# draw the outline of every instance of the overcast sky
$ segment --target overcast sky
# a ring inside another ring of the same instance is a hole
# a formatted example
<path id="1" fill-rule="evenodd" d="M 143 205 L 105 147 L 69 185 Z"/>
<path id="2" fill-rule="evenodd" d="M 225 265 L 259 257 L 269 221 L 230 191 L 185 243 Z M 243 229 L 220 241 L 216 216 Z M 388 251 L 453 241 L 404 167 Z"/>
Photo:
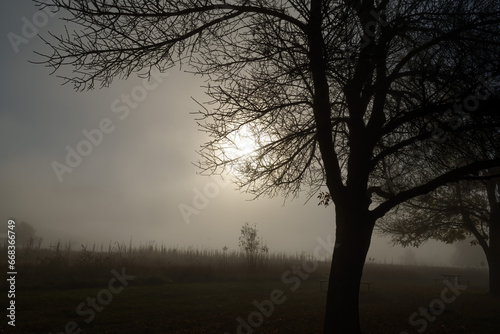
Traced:
<path id="1" fill-rule="evenodd" d="M 235 190 L 232 184 L 217 183 L 215 179 L 197 175 L 198 169 L 191 164 L 198 159 L 196 151 L 206 138 L 197 128 L 192 112 L 198 109 L 191 97 L 204 101 L 201 79 L 175 69 L 154 77 L 148 83 L 135 76 L 125 81 L 115 80 L 110 87 L 88 92 L 74 92 L 72 85 L 61 86 L 62 80 L 49 74 L 51 69 L 28 63 L 28 60 L 40 60 L 32 51 L 45 49 L 38 37 L 32 37 L 34 27 L 42 36 L 60 27 L 59 15 L 54 17 L 38 13 L 30 1 L 9 1 L 9 9 L 1 12 L 1 62 L 2 76 L 0 94 L 0 217 L 6 225 L 8 217 L 31 223 L 48 244 L 53 239 L 72 240 L 78 244 L 88 242 L 130 241 L 145 243 L 151 240 L 169 245 L 220 248 L 226 245 L 236 250 L 241 226 L 246 222 L 256 223 L 271 251 L 313 251 L 317 238 L 334 234 L 334 207 L 320 207 L 315 199 L 306 204 L 305 196 L 284 205 L 282 198 L 247 201 L 252 198 Z M 380 261 L 398 261 L 402 249 L 388 245 L 387 240 L 374 236 L 370 255 Z M 417 260 L 446 264 L 453 250 L 450 246 L 439 248 L 435 244 L 417 250 Z M 180 209 L 189 207 L 199 211 L 190 215 L 188 224 Z M 72 150 L 87 154 L 79 159 L 71 155 Z M 194 197 L 201 192 L 208 196 L 205 201 Z M 89 136 L 95 142 L 89 146 Z"/>

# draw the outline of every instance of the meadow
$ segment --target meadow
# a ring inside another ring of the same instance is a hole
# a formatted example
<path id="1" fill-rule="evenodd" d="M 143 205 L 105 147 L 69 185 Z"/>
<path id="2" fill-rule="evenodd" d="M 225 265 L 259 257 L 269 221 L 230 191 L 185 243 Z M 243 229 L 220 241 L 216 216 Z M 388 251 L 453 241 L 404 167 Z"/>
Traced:
<path id="1" fill-rule="evenodd" d="M 305 253 L 296 254 L 272 253 L 259 257 L 256 268 L 247 268 L 245 254 L 236 251 L 170 247 L 153 242 L 137 247 L 116 242 L 105 245 L 81 245 L 81 249 L 73 250 L 69 245 L 59 242 L 47 248 L 33 246 L 17 249 L 16 312 L 16 329 L 2 322 L 0 329 L 6 333 L 190 333 L 320 333 L 325 304 L 326 292 L 320 288 L 320 282 L 328 272 L 329 262 L 318 261 Z M 487 273 L 485 269 L 427 267 L 374 263 L 366 263 L 363 280 L 371 285 L 361 285 L 360 310 L 362 327 L 365 334 L 386 333 L 408 334 L 413 333 L 500 333 L 500 301 L 487 296 Z M 437 279 L 441 274 L 450 272 L 461 275 L 470 284 L 454 290 Z"/>

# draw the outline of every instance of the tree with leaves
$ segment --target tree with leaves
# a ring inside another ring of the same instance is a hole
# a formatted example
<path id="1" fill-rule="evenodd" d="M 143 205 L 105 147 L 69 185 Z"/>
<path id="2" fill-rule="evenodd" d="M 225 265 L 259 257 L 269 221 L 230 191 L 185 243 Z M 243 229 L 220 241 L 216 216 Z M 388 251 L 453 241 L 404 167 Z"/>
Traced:
<path id="1" fill-rule="evenodd" d="M 311 196 L 324 191 L 335 206 L 336 242 L 331 267 L 323 333 L 360 333 L 358 295 L 363 268 L 376 221 L 393 208 L 407 201 L 500 164 L 500 159 L 492 157 L 456 164 L 432 160 L 429 154 L 449 147 L 442 139 L 457 133 L 473 144 L 477 133 L 487 133 L 492 145 L 498 141 L 498 123 L 486 121 L 498 102 L 491 97 L 499 82 L 500 62 L 500 3 L 495 0 L 255 0 L 166 0 L 150 1 L 128 0 L 34 0 L 54 11 L 61 10 L 71 25 L 63 35 L 52 34 L 44 39 L 51 48 L 40 61 L 57 71 L 62 67 L 72 66 L 71 75 L 62 75 L 64 82 L 73 84 L 77 90 L 108 86 L 115 77 L 127 77 L 135 73 L 148 76 L 154 67 L 162 71 L 180 64 L 207 78 L 206 92 L 209 98 L 200 108 L 198 121 L 201 129 L 209 133 L 211 140 L 202 146 L 199 167 L 208 174 L 231 172 L 240 188 L 257 196 L 297 196 L 304 190 Z M 241 155 L 232 155 L 235 133 L 252 137 L 256 149 Z M 411 175 L 415 170 L 426 170 L 417 179 Z"/>
<path id="2" fill-rule="evenodd" d="M 16 243 L 18 247 L 25 247 L 27 248 L 40 247 L 42 240 L 41 238 L 36 236 L 36 230 L 32 225 L 24 221 L 16 225 L 15 229 L 16 237 Z"/>
<path id="3" fill-rule="evenodd" d="M 247 222 L 242 226 L 241 230 L 241 234 L 239 238 L 239 245 L 240 249 L 244 252 L 246 258 L 247 266 L 252 269 L 257 268 L 257 260 L 261 257 L 268 253 L 268 247 L 264 243 L 261 237 L 258 236 L 258 232 L 256 224 L 252 226 Z"/>
<path id="4" fill-rule="evenodd" d="M 377 226 L 380 233 L 391 237 L 394 244 L 417 247 L 431 239 L 451 243 L 472 238 L 471 245 L 479 245 L 483 250 L 487 260 L 489 271 L 489 293 L 493 296 L 500 296 L 500 178 L 477 181 L 476 182 L 464 181 L 441 188 L 404 204 L 387 214 Z"/>
<path id="5" fill-rule="evenodd" d="M 417 247 L 426 241 L 432 239 L 450 243 L 472 238 L 471 245 L 480 245 L 486 257 L 489 268 L 489 288 L 491 296 L 500 296 L 500 177 L 500 167 L 486 169 L 477 174 L 439 188 L 422 196 L 417 197 L 402 204 L 392 210 L 379 221 L 377 228 L 380 233 L 391 236 L 394 244 Z M 475 161 L 490 158 L 500 157 L 500 140 L 492 141 L 490 136 L 498 135 L 496 131 L 491 133 L 476 132 L 473 138 L 468 138 L 456 133 L 450 136 L 449 141 L 441 141 L 441 146 L 434 151 L 426 153 L 432 157 L 434 164 L 446 164 L 463 165 L 470 161 Z M 482 115 L 485 121 L 495 124 L 500 124 L 500 115 L 493 113 L 489 115 Z M 391 178 L 391 189 L 396 192 L 401 186 L 396 178 Z M 428 169 L 414 170 L 414 178 L 423 177 Z M 391 166 L 386 165 L 388 174 Z"/>

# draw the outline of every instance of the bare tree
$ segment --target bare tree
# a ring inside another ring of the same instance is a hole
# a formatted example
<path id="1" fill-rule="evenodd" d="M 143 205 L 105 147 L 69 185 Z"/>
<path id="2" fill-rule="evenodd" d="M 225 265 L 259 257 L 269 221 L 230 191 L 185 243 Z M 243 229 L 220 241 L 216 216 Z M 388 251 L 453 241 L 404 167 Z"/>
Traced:
<path id="1" fill-rule="evenodd" d="M 440 163 L 427 158 L 429 148 L 438 151 L 446 134 L 456 132 L 469 138 L 480 132 L 487 132 L 492 141 L 498 140 L 498 124 L 486 122 L 480 115 L 491 107 L 487 97 L 499 82 L 500 4 L 494 0 L 370 0 L 362 1 L 318 0 L 164 0 L 154 1 L 112 0 L 72 1 L 52 0 L 48 6 L 55 10 L 64 10 L 74 30 L 45 39 L 53 50 L 42 62 L 56 70 L 65 65 L 72 65 L 74 72 L 64 78 L 80 90 L 109 85 L 114 77 L 127 77 L 136 71 L 147 76 L 154 67 L 164 70 L 179 63 L 209 79 L 206 90 L 210 100 L 199 111 L 199 125 L 213 137 L 201 150 L 200 168 L 208 173 L 222 173 L 231 169 L 240 188 L 256 195 L 296 196 L 305 188 L 311 196 L 323 190 L 335 204 L 336 244 L 332 262 L 325 318 L 324 333 L 360 333 L 358 305 L 359 285 L 375 222 L 394 207 L 411 199 L 500 164 L 500 159 L 490 157 L 457 165 Z M 235 133 L 252 137 L 256 146 L 255 151 L 240 155 L 232 155 Z M 426 171 L 416 179 L 409 173 L 420 168 Z M 401 179 L 398 189 L 390 185 Z"/>

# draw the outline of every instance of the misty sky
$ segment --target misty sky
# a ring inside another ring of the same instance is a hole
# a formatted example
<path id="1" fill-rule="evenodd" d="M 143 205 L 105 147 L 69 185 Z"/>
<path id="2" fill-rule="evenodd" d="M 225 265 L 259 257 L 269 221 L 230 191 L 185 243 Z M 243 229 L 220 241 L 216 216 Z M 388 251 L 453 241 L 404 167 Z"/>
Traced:
<path id="1" fill-rule="evenodd" d="M 221 248 L 226 245 L 236 250 L 240 228 L 245 222 L 256 223 L 271 251 L 313 251 L 317 237 L 334 234 L 334 207 L 322 208 L 314 198 L 305 205 L 306 195 L 283 205 L 283 198 L 248 201 L 252 196 L 237 192 L 232 184 L 220 187 L 213 178 L 197 175 L 198 170 L 192 163 L 198 159 L 196 151 L 206 138 L 197 128 L 192 112 L 199 108 L 191 97 L 202 101 L 207 100 L 200 86 L 204 79 L 173 69 L 146 82 L 135 76 L 125 81 L 116 79 L 110 87 L 86 92 L 75 92 L 70 85 L 61 86 L 62 80 L 49 74 L 51 69 L 28 63 L 28 60 L 41 60 L 32 52 L 47 49 L 37 37 L 24 37 L 31 32 L 25 22 L 38 22 L 37 32 L 44 36 L 60 27 L 59 16 L 35 15 L 37 9 L 29 0 L 9 1 L 9 9 L 1 12 L 1 44 L 0 63 L 2 71 L 0 109 L 0 217 L 4 225 L 9 217 L 31 223 L 43 238 L 46 247 L 50 241 L 58 239 L 74 241 L 77 249 L 81 243 L 119 241 L 145 243 L 151 240 L 171 246 Z M 388 245 L 388 241 L 375 236 L 369 256 L 383 262 L 398 261 L 402 249 Z M 438 248 L 434 243 L 417 251 L 417 260 L 447 264 L 454 248 L 450 246 Z M 74 167 L 57 175 L 52 165 L 65 164 L 69 150 L 89 150 L 82 141 L 88 140 L 83 132 L 94 134 L 95 145 L 90 146 L 91 152 L 80 161 L 72 160 Z M 178 207 L 183 204 L 192 207 L 196 191 L 211 191 L 208 204 L 190 217 L 190 224 L 186 223 Z M 101 139 L 94 130 L 100 128 L 106 130 Z M 22 38 L 13 46 L 12 33 Z"/>

